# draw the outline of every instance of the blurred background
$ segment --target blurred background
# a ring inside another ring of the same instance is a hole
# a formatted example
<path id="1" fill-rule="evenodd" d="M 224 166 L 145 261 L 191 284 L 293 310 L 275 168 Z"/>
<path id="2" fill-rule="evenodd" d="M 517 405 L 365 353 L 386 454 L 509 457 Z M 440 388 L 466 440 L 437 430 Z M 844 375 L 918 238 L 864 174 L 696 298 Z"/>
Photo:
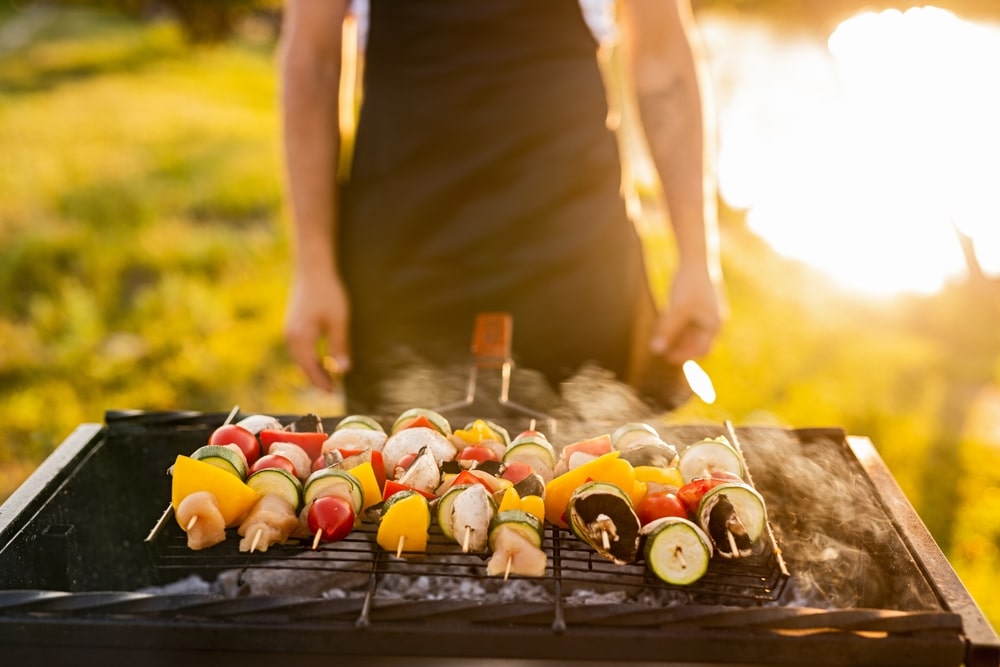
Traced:
<path id="1" fill-rule="evenodd" d="M 732 315 L 716 349 L 702 364 L 715 381 L 716 403 L 693 401 L 670 416 L 680 422 L 729 419 L 740 425 L 835 426 L 872 439 L 907 495 L 994 626 L 1000 628 L 1000 600 L 994 584 L 1000 561 L 1000 195 L 1000 89 L 1000 2 L 957 0 L 927 6 L 846 0 L 703 0 L 695 3 L 717 112 L 724 266 Z M 250 412 L 341 414 L 340 397 L 312 392 L 287 356 L 280 330 L 290 264 L 287 222 L 282 200 L 274 54 L 281 1 L 0 0 L 0 425 L 0 501 L 7 497 L 79 423 L 100 422 L 108 409 L 228 411 L 235 404 Z M 622 144 L 629 161 L 627 190 L 631 209 L 659 269 L 653 279 L 662 295 L 670 269 L 672 242 L 643 148 L 629 131 L 629 108 L 620 108 Z"/>

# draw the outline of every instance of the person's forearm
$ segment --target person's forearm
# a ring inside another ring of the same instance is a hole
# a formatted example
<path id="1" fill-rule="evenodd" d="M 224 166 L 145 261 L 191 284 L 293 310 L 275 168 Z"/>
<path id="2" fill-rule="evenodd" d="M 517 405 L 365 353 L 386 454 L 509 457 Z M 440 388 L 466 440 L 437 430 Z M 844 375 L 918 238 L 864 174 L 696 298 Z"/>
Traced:
<path id="1" fill-rule="evenodd" d="M 334 252 L 337 208 L 336 175 L 340 143 L 338 116 L 338 91 L 341 58 L 339 37 L 320 51 L 312 47 L 308 40 L 298 41 L 294 33 L 286 36 L 280 57 L 282 121 L 287 193 L 292 218 L 296 272 L 308 274 L 313 271 L 336 272 L 336 261 Z M 325 30 L 337 30 L 336 26 L 327 26 Z"/>
<path id="2" fill-rule="evenodd" d="M 627 48 L 633 74 L 639 112 L 651 155 L 657 170 L 675 234 L 681 270 L 707 268 L 714 280 L 720 276 L 713 155 L 714 149 L 711 114 L 700 75 L 700 52 L 686 2 L 679 2 L 680 10 L 676 12 L 655 8 L 647 12 L 642 3 L 656 3 L 663 8 L 663 0 L 626 0 L 623 7 L 631 33 Z"/>

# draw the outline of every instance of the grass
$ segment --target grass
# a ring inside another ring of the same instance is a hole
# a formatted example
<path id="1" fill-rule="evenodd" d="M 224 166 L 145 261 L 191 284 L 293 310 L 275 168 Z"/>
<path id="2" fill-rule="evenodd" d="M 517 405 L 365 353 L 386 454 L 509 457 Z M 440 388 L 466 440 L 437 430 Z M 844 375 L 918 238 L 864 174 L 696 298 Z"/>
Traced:
<path id="1" fill-rule="evenodd" d="M 122 408 L 227 410 L 232 406 L 279 413 L 339 414 L 340 401 L 308 390 L 287 355 L 280 332 L 290 260 L 281 196 L 275 81 L 271 41 L 240 38 L 221 47 L 192 49 L 170 23 L 135 24 L 93 10 L 0 10 L 0 143 L 4 167 L 0 174 L 0 419 L 5 425 L 5 446 L 0 449 L 0 499 L 7 497 L 78 423 L 103 421 L 104 410 Z M 980 418 L 948 408 L 948 398 L 971 382 L 950 372 L 948 360 L 968 355 L 968 346 L 953 328 L 972 316 L 951 293 L 921 301 L 867 302 L 842 293 L 801 266 L 779 259 L 732 215 L 724 228 L 725 267 L 733 316 L 715 351 L 705 362 L 721 399 L 712 407 L 691 402 L 671 417 L 678 421 L 733 419 L 737 424 L 834 425 L 872 437 L 905 492 L 945 548 L 948 557 L 995 627 L 1000 623 L 1000 602 L 992 582 L 1000 562 L 1000 447 L 988 417 L 997 405 L 985 399 Z M 998 353 L 988 348 L 973 366 L 992 370 L 970 384 L 987 398 L 997 389 Z M 651 256 L 670 257 L 670 239 L 650 234 Z M 658 266 L 657 284 L 662 286 L 670 266 Z"/>

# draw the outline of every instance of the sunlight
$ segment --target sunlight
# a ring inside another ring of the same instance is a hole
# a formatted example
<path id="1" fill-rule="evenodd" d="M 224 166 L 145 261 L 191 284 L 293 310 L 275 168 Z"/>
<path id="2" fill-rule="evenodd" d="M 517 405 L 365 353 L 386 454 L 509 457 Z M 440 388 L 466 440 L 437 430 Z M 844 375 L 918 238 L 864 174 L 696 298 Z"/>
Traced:
<path id="1" fill-rule="evenodd" d="M 944 10 L 926 7 L 861 14 L 838 25 L 826 45 L 773 33 L 764 25 L 749 29 L 707 19 L 703 26 L 720 105 L 720 190 L 728 206 L 746 211 L 748 224 L 782 253 L 822 269 L 847 287 L 875 294 L 936 291 L 950 278 L 963 276 L 965 265 L 953 226 L 973 237 L 980 260 L 987 274 L 1000 274 L 1000 93 L 994 82 L 1000 62 L 1000 27 L 969 23 Z"/>

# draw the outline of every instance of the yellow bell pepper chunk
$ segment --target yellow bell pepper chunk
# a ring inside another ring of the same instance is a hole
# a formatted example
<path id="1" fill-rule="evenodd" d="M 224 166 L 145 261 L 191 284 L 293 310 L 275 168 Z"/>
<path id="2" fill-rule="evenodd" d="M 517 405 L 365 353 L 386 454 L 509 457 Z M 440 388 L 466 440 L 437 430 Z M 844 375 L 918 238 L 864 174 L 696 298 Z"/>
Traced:
<path id="1" fill-rule="evenodd" d="M 258 492 L 248 486 L 236 476 L 212 464 L 180 455 L 176 458 L 172 471 L 171 502 L 175 510 L 183 499 L 192 493 L 199 491 L 210 491 L 217 499 L 220 511 L 228 527 L 237 525 L 253 507 L 260 496 Z"/>
<path id="2" fill-rule="evenodd" d="M 505 489 L 497 510 L 498 513 L 503 511 L 521 509 L 521 499 L 517 491 L 511 486 Z"/>
<path id="3" fill-rule="evenodd" d="M 520 509 L 533 515 L 541 521 L 545 521 L 545 504 L 543 499 L 541 496 L 533 495 L 529 495 L 522 498 L 520 504 Z"/>
<path id="4" fill-rule="evenodd" d="M 427 499 L 419 493 L 413 493 L 404 498 L 401 498 L 392 503 L 381 518 L 376 538 L 377 544 L 384 549 L 401 555 L 405 552 L 422 552 L 426 550 L 431 517 Z"/>
<path id="5" fill-rule="evenodd" d="M 348 470 L 360 483 L 362 487 L 364 499 L 362 505 L 362 511 L 382 501 L 382 493 L 371 462 L 366 461 Z"/>
<path id="6" fill-rule="evenodd" d="M 643 482 L 653 482 L 658 484 L 671 485 L 679 488 L 684 485 L 684 481 L 679 469 L 675 467 L 643 466 L 636 466 L 634 470 L 636 479 Z"/>
<path id="7" fill-rule="evenodd" d="M 631 497 L 635 491 L 635 476 L 633 466 L 625 460 L 619 458 L 620 452 L 616 450 L 596 458 L 554 478 L 546 485 L 544 501 L 545 509 L 545 517 L 549 522 L 562 528 L 569 528 L 563 516 L 572 493 L 580 486 L 588 481 L 601 481 L 611 483 L 626 491 Z"/>
<path id="8" fill-rule="evenodd" d="M 466 442 L 473 445 L 481 443 L 485 441 L 499 441 L 497 435 L 485 420 L 477 419 L 472 423 L 468 429 L 458 429 L 454 431 L 454 435 Z"/>

